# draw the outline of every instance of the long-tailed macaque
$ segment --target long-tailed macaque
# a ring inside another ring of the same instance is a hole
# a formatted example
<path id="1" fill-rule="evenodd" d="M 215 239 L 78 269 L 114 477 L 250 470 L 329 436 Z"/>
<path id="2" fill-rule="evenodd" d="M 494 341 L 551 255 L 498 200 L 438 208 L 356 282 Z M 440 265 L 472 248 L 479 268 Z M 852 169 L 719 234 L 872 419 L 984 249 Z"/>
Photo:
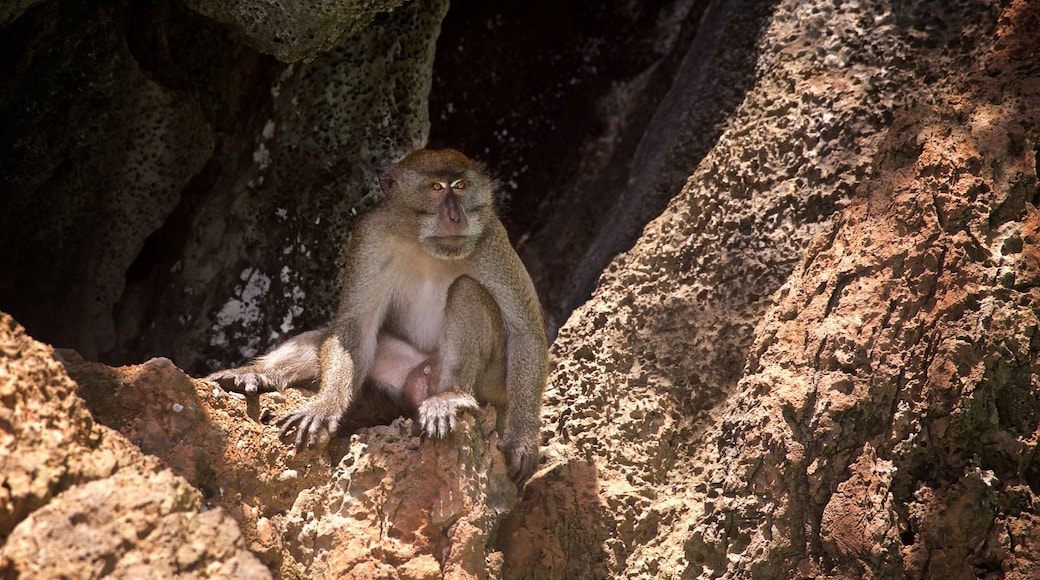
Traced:
<path id="1" fill-rule="evenodd" d="M 458 411 L 489 402 L 498 409 L 500 442 L 512 479 L 524 483 L 535 470 L 538 457 L 541 400 L 547 374 L 547 344 L 539 306 L 531 279 L 511 245 L 494 208 L 495 183 L 482 165 L 453 150 L 420 150 L 379 171 L 379 181 L 386 199 L 360 221 L 351 239 L 338 312 L 329 328 L 300 334 L 246 366 L 214 373 L 207 377 L 230 389 L 251 393 L 305 383 L 320 383 L 320 391 L 306 406 L 278 420 L 283 436 L 295 429 L 297 447 L 311 446 L 338 429 L 340 419 L 366 384 L 382 389 L 415 414 L 418 425 L 430 437 L 444 437 L 454 429 Z"/>

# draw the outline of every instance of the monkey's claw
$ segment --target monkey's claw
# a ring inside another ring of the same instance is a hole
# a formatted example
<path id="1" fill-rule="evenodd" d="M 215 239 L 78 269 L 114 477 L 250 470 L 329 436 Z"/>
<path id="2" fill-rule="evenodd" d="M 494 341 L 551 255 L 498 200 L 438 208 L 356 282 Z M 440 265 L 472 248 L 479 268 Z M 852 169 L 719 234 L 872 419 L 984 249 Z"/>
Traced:
<path id="1" fill-rule="evenodd" d="M 339 420 L 339 414 L 327 414 L 309 405 L 279 419 L 274 423 L 280 428 L 279 437 L 284 439 L 295 429 L 296 433 L 294 443 L 297 451 L 301 451 L 305 448 L 311 448 L 327 441 L 330 436 L 337 431 Z"/>
<path id="2" fill-rule="evenodd" d="M 203 379 L 218 383 L 224 390 L 243 393 L 250 395 L 275 390 L 273 387 L 269 386 L 263 376 L 257 373 L 236 368 L 213 372 Z"/>
<path id="3" fill-rule="evenodd" d="M 518 486 L 522 486 L 533 474 L 539 461 L 539 452 L 536 446 L 528 446 L 515 441 L 507 436 L 500 441 L 497 446 L 505 457 L 508 475 Z"/>
<path id="4" fill-rule="evenodd" d="M 421 429 L 427 436 L 435 438 L 445 438 L 455 430 L 458 411 L 464 409 L 476 409 L 480 406 L 472 395 L 454 392 L 447 392 L 425 399 L 418 409 L 417 421 Z"/>

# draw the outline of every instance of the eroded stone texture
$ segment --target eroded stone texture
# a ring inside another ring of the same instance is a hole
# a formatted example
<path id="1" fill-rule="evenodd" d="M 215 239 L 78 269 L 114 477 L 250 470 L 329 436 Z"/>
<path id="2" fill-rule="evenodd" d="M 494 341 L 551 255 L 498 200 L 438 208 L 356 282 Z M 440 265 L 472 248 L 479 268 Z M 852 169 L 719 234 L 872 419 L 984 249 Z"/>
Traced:
<path id="1" fill-rule="evenodd" d="M 249 398 L 224 392 L 212 383 L 191 379 L 164 358 L 118 369 L 84 361 L 66 353 L 69 368 L 97 421 L 115 429 L 203 493 L 208 505 L 218 507 L 237 521 L 244 543 L 269 569 L 286 578 L 343 577 L 425 578 L 497 576 L 502 562 L 491 541 L 516 499 L 516 488 L 506 473 L 503 455 L 496 450 L 495 413 L 490 407 L 478 417 L 465 415 L 456 434 L 443 440 L 425 440 L 413 434 L 410 420 L 393 421 L 397 413 L 375 413 L 372 407 L 385 401 L 363 399 L 343 422 L 344 433 L 330 441 L 327 448 L 297 453 L 270 422 L 305 403 L 308 395 L 296 389 Z M 349 430 L 383 421 L 384 425 L 360 430 L 351 438 Z M 157 557 L 157 570 L 168 564 L 163 557 Z"/>
<path id="2" fill-rule="evenodd" d="M 49 348 L 32 340 L 9 315 L 0 313 L 0 441 L 0 537 L 5 536 L 29 513 L 46 503 L 60 490 L 77 455 L 96 444 L 98 435 L 94 430 L 94 422 L 82 400 L 74 396 L 76 386 L 65 373 L 60 363 L 54 360 Z"/>
<path id="3" fill-rule="evenodd" d="M 168 470 L 150 474 L 122 470 L 109 478 L 74 487 L 32 514 L 11 533 L 3 547 L 2 555 L 14 564 L 13 571 L 28 577 L 117 578 L 165 577 L 198 578 L 227 577 L 272 578 L 270 571 L 242 546 L 242 538 L 237 523 L 221 510 L 201 511 L 201 496 L 183 479 L 175 476 Z"/>
<path id="4" fill-rule="evenodd" d="M 161 225 L 193 175 L 202 168 L 214 147 L 212 134 L 192 94 L 167 86 L 137 64 L 123 32 L 127 15 L 116 5 L 91 6 L 74 3 L 47 2 L 3 29 L 0 44 L 5 74 L 0 83 L 0 114 L 6 128 L 0 142 L 0 160 L 5 168 L 0 179 L 0 244 L 9 249 L 0 260 L 6 274 L 0 280 L 0 297 L 6 310 L 15 312 L 41 336 L 61 336 L 93 356 L 113 347 L 117 338 L 113 310 L 121 295 L 128 265 L 133 262 L 144 239 Z"/>
<path id="5" fill-rule="evenodd" d="M 297 539 L 287 549 L 303 575 L 310 577 L 448 578 L 486 578 L 495 571 L 491 539 L 516 500 L 516 488 L 506 474 L 503 456 L 495 449 L 494 412 L 489 409 L 478 418 L 466 414 L 455 434 L 444 440 L 420 439 L 412 434 L 410 421 L 396 421 L 388 426 L 372 428 L 352 438 L 350 449 L 327 484 L 302 492 L 285 519 L 286 538 Z"/>
<path id="6" fill-rule="evenodd" d="M 246 547 L 273 571 L 282 568 L 284 546 L 278 517 L 291 507 L 300 490 L 327 482 L 331 473 L 330 461 L 314 454 L 297 457 L 290 445 L 279 440 L 277 428 L 266 424 L 292 406 L 302 404 L 306 396 L 295 390 L 284 394 L 265 394 L 258 400 L 224 392 L 214 384 L 191 379 L 166 359 L 154 359 L 143 364 L 116 368 L 81 360 L 72 353 L 65 353 L 69 373 L 79 385 L 79 390 L 97 421 L 116 430 L 201 492 L 209 505 L 219 506 L 238 522 Z"/>
<path id="7" fill-rule="evenodd" d="M 1040 67 L 1031 56 L 1038 42 L 1030 30 L 1038 21 L 1040 10 L 1024 2 L 1013 2 L 1003 11 L 994 41 L 980 57 L 978 70 L 944 86 L 932 105 L 898 113 L 881 149 L 877 170 L 830 233 L 818 237 L 761 326 L 737 395 L 705 438 L 709 449 L 732 449 L 733 460 L 721 461 L 700 455 L 719 491 L 694 527 L 701 539 L 689 545 L 689 556 L 707 571 L 723 560 L 728 573 L 780 578 L 796 572 L 862 577 L 918 576 L 1031 578 L 1037 574 L 1036 513 L 1040 503 L 1034 460 L 1040 435 L 1040 340 L 1037 336 L 1040 289 L 1036 288 L 1035 258 L 1023 252 L 1040 219 L 1036 136 L 1040 128 L 1040 94 L 1035 83 Z"/>
<path id="8" fill-rule="evenodd" d="M 8 314 L 0 313 L 0 485 L 0 576 L 85 578 L 107 575 L 127 578 L 160 575 L 191 577 L 270 577 L 270 571 L 246 548 L 237 523 L 219 508 L 203 511 L 202 494 L 155 459 L 141 453 L 129 440 L 93 420 L 85 402 L 77 394 L 77 387 L 53 356 L 51 348 L 29 338 Z M 166 406 L 165 414 L 176 417 L 177 411 Z"/>
<path id="9" fill-rule="evenodd" d="M 369 25 L 307 63 L 285 65 L 244 45 L 223 27 L 176 2 L 112 4 L 96 7 L 64 0 L 50 0 L 0 29 L 0 116 L 6 129 L 0 137 L 0 243 L 6 250 L 0 257 L 0 305 L 50 344 L 78 349 L 87 359 L 134 363 L 161 355 L 196 373 L 243 360 L 293 332 L 324 324 L 335 305 L 346 239 L 358 213 L 377 193 L 374 167 L 424 144 L 430 126 L 426 109 L 435 41 L 448 0 L 418 0 L 374 17 Z"/>
<path id="10" fill-rule="evenodd" d="M 231 26 L 237 32 L 247 38 L 252 46 L 261 52 L 273 55 L 284 62 L 309 61 L 335 46 L 343 36 L 359 32 L 371 23 L 377 14 L 391 11 L 402 4 L 405 0 L 385 0 L 380 2 L 329 0 L 303 3 L 290 0 L 186 0 L 187 4 L 200 13 Z"/>
<path id="11" fill-rule="evenodd" d="M 42 2 L 44 0 L 12 0 L 0 7 L 0 28 L 20 16 L 20 15 L 33 6 Z"/>
<path id="12" fill-rule="evenodd" d="M 896 358 L 939 346 L 914 318 L 926 305 L 938 319 L 963 316 L 963 304 L 941 315 L 926 299 L 943 273 L 968 283 L 953 267 L 953 248 L 964 243 L 962 268 L 978 267 L 972 293 L 998 274 L 987 261 L 1004 236 L 982 232 L 996 223 L 1026 222 L 1024 203 L 1034 195 L 1033 139 L 1023 95 L 1033 83 L 1029 59 L 994 69 L 993 61 L 1029 53 L 1030 46 L 1007 50 L 1009 42 L 1029 43 L 1011 23 L 1032 21 L 1024 4 L 973 2 L 897 5 L 781 2 L 759 44 L 758 78 L 717 143 L 664 214 L 648 226 L 635 248 L 608 267 L 592 300 L 573 315 L 553 347 L 557 365 L 546 395 L 545 429 L 549 432 L 544 477 L 562 477 L 561 468 L 585 459 L 595 466 L 575 487 L 596 486 L 597 495 L 576 497 L 534 480 L 507 525 L 516 534 L 547 535 L 558 556 L 538 561 L 511 558 L 506 548 L 506 577 L 565 576 L 596 567 L 624 577 L 715 576 L 778 578 L 853 571 L 886 575 L 897 564 L 916 571 L 939 546 L 906 527 L 885 525 L 899 519 L 882 506 L 862 509 L 870 524 L 851 531 L 840 526 L 841 501 L 826 514 L 827 534 L 820 532 L 823 509 L 835 489 L 857 505 L 893 491 L 933 475 L 923 459 L 908 473 L 893 456 L 893 446 L 872 441 L 894 421 L 930 421 L 926 404 L 898 414 L 893 401 L 828 373 L 858 369 L 862 382 L 895 392 L 908 375 L 874 376 L 865 369 L 907 366 L 854 338 L 803 343 L 818 333 L 860 334 L 886 324 L 908 334 L 890 350 Z M 784 282 L 804 269 L 801 258 L 807 249 L 814 266 L 821 232 L 841 231 L 833 219 L 892 223 L 885 237 L 849 232 L 848 259 L 880 264 L 852 278 L 855 282 L 900 264 L 892 279 L 918 278 L 918 295 L 887 295 L 881 286 L 844 288 L 846 271 L 836 257 L 796 299 Z M 992 466 L 960 464 L 949 484 L 972 490 L 962 504 L 1000 498 L 990 515 L 972 513 L 965 526 L 981 533 L 993 519 L 1010 518 L 1021 528 L 1031 520 L 1014 516 L 1013 498 L 1032 500 L 1022 487 L 1029 471 L 999 459 L 1014 494 L 986 492 Z M 910 172 L 902 213 L 884 213 L 894 194 L 883 166 L 913 166 L 925 144 L 943 157 Z M 1035 397 L 1036 384 L 1030 386 L 1031 334 L 1013 339 L 1018 364 L 1005 375 L 1017 382 L 1017 409 Z M 1007 295 L 1018 321 L 991 337 L 966 333 L 965 343 L 1006 340 L 1029 327 L 1029 301 Z M 967 430 L 1032 455 L 1030 434 L 1009 436 L 996 421 Z M 813 431 L 823 422 L 825 378 L 838 380 L 826 396 L 844 399 L 841 411 L 827 421 L 833 433 Z M 748 355 L 752 342 L 782 332 L 768 365 Z M 910 208 L 931 202 L 939 208 L 943 227 L 931 232 Z M 843 568 L 857 548 L 841 552 L 853 537 L 879 541 L 862 552 L 864 564 Z M 602 533 L 575 532 L 562 522 L 597 517 Z M 927 508 L 915 508 L 921 529 L 942 537 Z M 992 92 L 969 90 L 987 78 L 981 68 L 1006 82 Z M 829 322 L 828 302 L 848 308 L 846 318 Z M 907 249 L 902 254 L 881 252 L 882 238 Z M 816 315 L 805 309 L 818 291 L 826 294 Z M 993 554 L 975 560 L 982 571 L 1002 559 Z M 926 453 L 941 466 L 951 449 Z M 1018 429 L 1031 434 L 1035 424 L 1027 413 Z M 976 154 L 959 155 L 962 139 Z M 834 300 L 823 289 L 841 285 Z M 831 442 L 817 453 L 802 448 Z M 851 478 L 846 470 L 864 453 Z M 775 375 L 799 377 L 782 383 Z M 793 395 L 799 405 L 781 403 Z"/>

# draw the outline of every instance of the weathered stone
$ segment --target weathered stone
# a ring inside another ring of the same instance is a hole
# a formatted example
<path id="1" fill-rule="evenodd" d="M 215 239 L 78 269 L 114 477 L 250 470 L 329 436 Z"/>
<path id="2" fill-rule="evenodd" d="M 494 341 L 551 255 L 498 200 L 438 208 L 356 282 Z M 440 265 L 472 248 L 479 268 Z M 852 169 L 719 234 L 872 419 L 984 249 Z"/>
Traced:
<path id="1" fill-rule="evenodd" d="M 374 427 L 354 437 L 350 449 L 328 483 L 302 492 L 284 520 L 288 552 L 301 568 L 293 571 L 307 577 L 460 578 L 487 578 L 491 542 L 501 521 L 516 503 L 516 487 L 507 477 L 503 456 L 493 447 L 498 438 L 494 431 L 495 415 L 491 409 L 477 417 L 466 415 L 456 433 L 444 440 L 421 439 L 412 434 L 409 421 L 397 421 L 385 427 Z"/>
<path id="2" fill-rule="evenodd" d="M 270 571 L 246 548 L 237 523 L 220 509 L 203 511 L 202 494 L 117 433 L 94 421 L 71 379 L 47 346 L 30 339 L 8 314 L 0 313 L 0 491 L 0 576 L 88 578 L 109 575 L 117 577 L 167 576 L 196 577 L 270 577 Z M 143 371 L 174 368 L 166 361 L 141 366 Z M 130 425 L 137 409 L 127 409 L 121 421 Z M 165 405 L 165 414 L 176 415 L 177 411 Z M 181 383 L 191 383 L 180 373 Z"/>
<path id="3" fill-rule="evenodd" d="M 185 0 L 191 8 L 229 26 L 249 40 L 250 45 L 261 52 L 273 55 L 284 62 L 309 61 L 338 44 L 341 39 L 365 29 L 379 13 L 391 12 L 406 0 L 361 1 L 326 0 L 303 3 L 287 0 Z"/>
<path id="4" fill-rule="evenodd" d="M 28 9 L 44 1 L 45 0 L 12 0 L 0 7 L 0 28 L 17 18 Z"/>
<path id="5" fill-rule="evenodd" d="M 7 535 L 15 525 L 34 510 L 42 506 L 61 490 L 78 455 L 97 444 L 98 435 L 94 428 L 94 422 L 82 400 L 74 396 L 76 386 L 65 373 L 60 363 L 54 360 L 48 347 L 32 340 L 10 316 L 0 312 L 0 479 L 0 537 Z"/>
<path id="6" fill-rule="evenodd" d="M 478 417 L 464 416 L 457 434 L 444 440 L 423 440 L 413 434 L 409 420 L 361 430 L 351 438 L 334 437 L 327 450 L 296 453 L 288 443 L 279 440 L 278 428 L 264 423 L 305 403 L 306 396 L 298 390 L 252 398 L 224 393 L 215 384 L 191 379 L 163 358 L 120 369 L 83 361 L 67 353 L 69 370 L 98 421 L 117 430 L 204 493 L 209 504 L 218 506 L 238 522 L 246 544 L 268 567 L 286 577 L 319 577 L 346 574 L 391 578 L 456 577 L 487 578 L 492 540 L 500 523 L 515 503 L 516 489 L 506 474 L 502 454 L 496 450 L 495 413 L 490 408 Z M 355 419 L 353 414 L 344 420 L 347 427 L 377 421 L 377 415 Z M 172 554 L 180 559 L 191 550 L 190 546 Z M 362 399 L 359 414 L 369 410 Z"/>
<path id="7" fill-rule="evenodd" d="M 201 511 L 201 495 L 185 481 L 166 470 L 151 474 L 122 469 L 112 477 L 74 487 L 33 513 L 16 527 L 4 544 L 2 554 L 12 565 L 12 571 L 28 577 L 94 578 L 98 577 L 135 578 L 157 576 L 191 578 L 229 577 L 272 578 L 270 571 L 245 549 L 237 524 L 220 509 Z"/>
<path id="8" fill-rule="evenodd" d="M 337 283 L 351 226 L 378 191 L 374 168 L 423 144 L 430 126 L 426 108 L 435 42 L 448 0 L 418 0 L 374 17 L 370 25 L 306 63 L 284 65 L 241 44 L 220 26 L 175 2 L 88 5 L 64 0 L 50 0 L 0 30 L 0 95 L 0 116 L 6 129 L 0 140 L 0 245 L 7 249 L 0 257 L 0 303 L 44 341 L 78 350 L 89 359 L 123 363 L 163 354 L 196 373 L 242 360 L 299 329 L 325 324 L 337 300 Z"/>
<path id="9" fill-rule="evenodd" d="M 1026 490 L 1035 473 L 1011 457 L 1032 457 L 1037 425 L 1033 289 L 1014 285 L 1033 276 L 1016 256 L 1036 199 L 1035 91 L 1031 92 L 1036 40 L 1024 32 L 1038 15 L 1028 3 L 893 6 L 778 3 L 761 43 L 757 79 L 719 140 L 663 215 L 647 226 L 638 244 L 604 271 L 595 295 L 565 324 L 553 348 L 557 363 L 546 396 L 547 459 L 541 475 L 553 485 L 533 481 L 506 526 L 512 537 L 538 537 L 552 558 L 509 557 L 525 545 L 502 543 L 508 577 L 565 577 L 585 568 L 623 577 L 702 576 L 771 578 L 919 574 L 926 563 L 948 555 L 945 574 L 973 574 L 996 569 L 1028 575 L 1034 554 L 1012 554 L 1005 546 L 1027 544 L 1036 499 Z M 838 514 L 879 497 L 852 525 Z M 936 387 L 926 396 L 911 387 L 926 375 Z M 598 520 L 598 527 L 573 530 L 560 522 Z M 933 485 L 939 493 L 913 501 L 913 490 Z M 592 473 L 563 470 L 578 461 L 591 462 Z M 598 492 L 583 498 L 569 490 L 591 487 Z M 944 500 L 961 507 L 941 516 Z M 937 389 L 951 382 L 975 387 Z M 916 503 L 912 525 L 905 510 Z"/>

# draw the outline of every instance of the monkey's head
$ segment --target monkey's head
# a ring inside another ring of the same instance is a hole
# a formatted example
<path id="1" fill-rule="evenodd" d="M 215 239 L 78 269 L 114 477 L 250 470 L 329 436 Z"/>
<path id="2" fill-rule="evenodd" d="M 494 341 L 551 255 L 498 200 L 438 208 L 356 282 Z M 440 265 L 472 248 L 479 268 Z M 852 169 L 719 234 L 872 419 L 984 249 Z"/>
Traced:
<path id="1" fill-rule="evenodd" d="M 418 241 L 426 252 L 438 258 L 452 260 L 465 258 L 475 250 L 489 220 L 494 218 L 494 193 L 496 185 L 483 165 L 470 159 L 461 153 L 452 149 L 434 150 L 423 149 L 413 152 L 397 163 L 381 168 L 378 173 L 380 185 L 390 205 L 417 228 Z"/>

